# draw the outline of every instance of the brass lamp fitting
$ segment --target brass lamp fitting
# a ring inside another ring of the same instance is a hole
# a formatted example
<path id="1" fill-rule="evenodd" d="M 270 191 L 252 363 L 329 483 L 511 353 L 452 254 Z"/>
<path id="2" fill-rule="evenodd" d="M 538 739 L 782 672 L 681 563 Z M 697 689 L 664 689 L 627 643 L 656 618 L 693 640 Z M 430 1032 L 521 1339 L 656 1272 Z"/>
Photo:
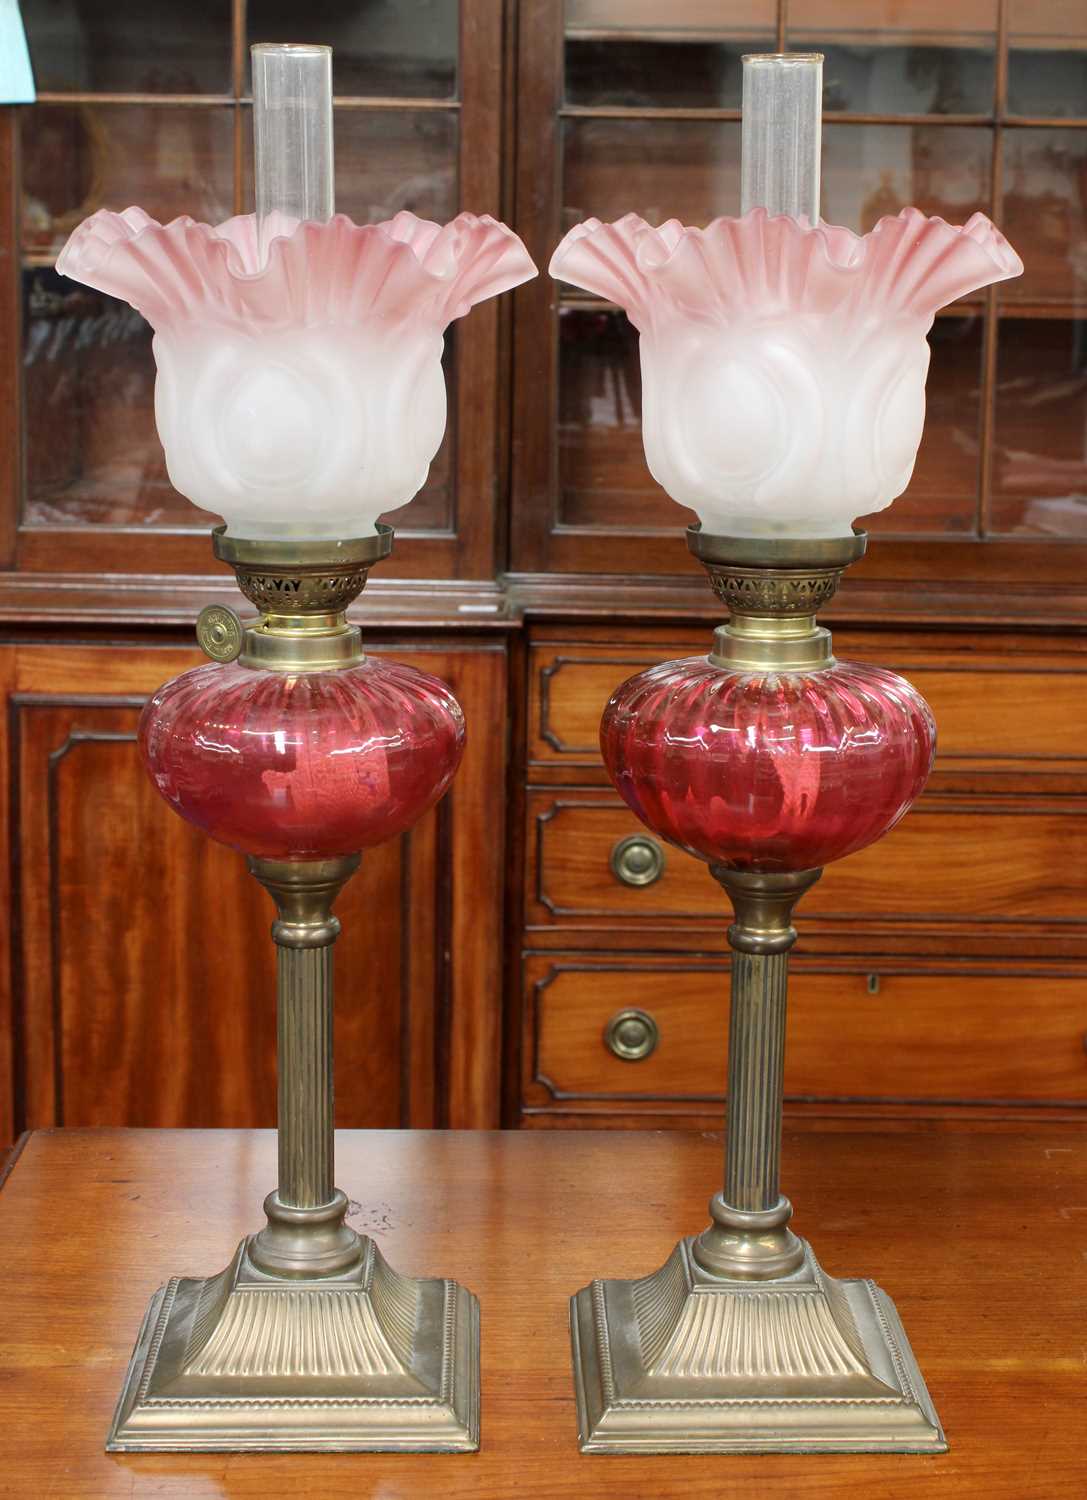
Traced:
<path id="1" fill-rule="evenodd" d="M 372 536 L 344 540 L 296 541 L 247 539 L 228 536 L 224 525 L 213 530 L 213 552 L 233 568 L 242 594 L 261 611 L 257 623 L 245 622 L 228 606 L 212 605 L 200 612 L 196 628 L 198 644 L 212 660 L 293 673 L 334 670 L 363 661 L 360 631 L 346 620 L 346 610 L 364 588 L 370 568 L 391 553 L 394 529 L 381 522 Z"/>
<path id="2" fill-rule="evenodd" d="M 835 596 L 843 570 L 866 552 L 867 533 L 857 529 L 851 537 L 816 539 L 772 538 L 732 538 L 703 532 L 699 523 L 687 530 L 688 548 L 707 570 L 714 592 L 729 610 L 730 620 L 716 631 L 710 660 L 717 666 L 754 670 L 809 672 L 834 665 L 830 633 L 816 623 L 816 613 Z"/>

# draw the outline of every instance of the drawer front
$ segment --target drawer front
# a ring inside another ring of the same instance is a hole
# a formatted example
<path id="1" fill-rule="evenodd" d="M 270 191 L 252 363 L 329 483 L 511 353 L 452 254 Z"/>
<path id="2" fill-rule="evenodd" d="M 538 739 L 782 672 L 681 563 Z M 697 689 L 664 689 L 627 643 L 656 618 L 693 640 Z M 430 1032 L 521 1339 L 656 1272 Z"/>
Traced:
<path id="1" fill-rule="evenodd" d="M 831 866 L 804 899 L 800 912 L 805 930 L 845 919 L 934 928 L 967 922 L 984 925 L 996 933 L 1023 923 L 1075 933 L 1087 920 L 1087 802 L 1072 798 L 1040 798 L 1031 804 L 980 798 L 969 801 L 931 796 L 923 800 L 885 839 Z M 528 846 L 530 865 L 525 911 L 529 926 L 598 926 L 604 921 L 634 931 L 649 922 L 719 922 L 728 910 L 727 901 L 702 862 L 654 837 L 612 792 L 565 790 L 530 791 L 528 802 Z M 622 843 L 635 836 L 639 848 L 624 862 Z"/>
<path id="2" fill-rule="evenodd" d="M 952 1103 L 1087 1104 L 1087 974 L 926 965 L 923 972 L 884 966 L 874 960 L 835 965 L 793 960 L 785 1083 L 787 1096 L 796 1101 Z M 527 958 L 524 1102 L 533 1110 L 558 1113 L 603 1110 L 622 1101 L 635 1113 L 666 1113 L 669 1105 L 719 1101 L 724 1095 L 728 1022 L 728 961 L 594 960 L 535 954 Z"/>
<path id="3" fill-rule="evenodd" d="M 983 659 L 984 665 L 964 667 L 951 651 L 944 660 L 897 643 L 896 655 L 881 655 L 888 645 L 841 633 L 837 641 L 838 654 L 902 670 L 930 702 L 939 730 L 937 765 L 944 769 L 987 768 L 996 773 L 1014 768 L 1037 775 L 1079 771 L 1087 791 L 1087 760 L 1080 707 L 1087 688 L 1087 668 L 1066 657 L 1040 658 L 1029 667 L 1019 666 L 1023 653 L 1004 664 L 997 658 Z M 599 765 L 598 729 L 603 708 L 618 685 L 643 668 L 672 657 L 699 653 L 664 639 L 659 646 L 622 648 L 538 644 L 532 651 L 529 760 L 541 765 Z"/>

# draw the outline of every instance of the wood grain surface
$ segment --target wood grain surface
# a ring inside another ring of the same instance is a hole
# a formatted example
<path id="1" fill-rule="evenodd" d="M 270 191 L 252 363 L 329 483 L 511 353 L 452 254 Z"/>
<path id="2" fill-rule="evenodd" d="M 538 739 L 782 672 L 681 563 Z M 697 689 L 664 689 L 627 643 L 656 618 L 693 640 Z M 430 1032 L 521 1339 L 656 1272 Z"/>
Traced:
<path id="1" fill-rule="evenodd" d="M 785 1155 L 786 1185 L 797 1207 L 797 1221 L 832 1274 L 871 1275 L 895 1298 L 952 1445 L 948 1456 L 584 1457 L 578 1454 L 566 1319 L 566 1297 L 595 1275 L 636 1276 L 659 1266 L 679 1235 L 699 1228 L 720 1173 L 721 1140 L 692 1134 L 348 1132 L 340 1134 L 338 1181 L 356 1200 L 352 1220 L 406 1273 L 457 1275 L 482 1298 L 483 1448 L 477 1457 L 379 1455 L 105 1456 L 101 1444 L 147 1298 L 169 1274 L 208 1274 L 224 1266 L 241 1234 L 258 1226 L 260 1198 L 274 1178 L 274 1137 L 268 1132 L 58 1131 L 30 1135 L 0 1194 L 0 1272 L 4 1313 L 0 1365 L 5 1436 L 0 1495 L 15 1500 L 206 1500 L 380 1496 L 384 1500 L 620 1497 L 624 1500 L 717 1497 L 754 1488 L 762 1497 L 912 1497 L 1080 1500 L 1087 1488 L 1082 1399 L 1087 1377 L 1087 1132 L 1070 1126 L 1027 1134 L 918 1134 L 789 1132 Z"/>

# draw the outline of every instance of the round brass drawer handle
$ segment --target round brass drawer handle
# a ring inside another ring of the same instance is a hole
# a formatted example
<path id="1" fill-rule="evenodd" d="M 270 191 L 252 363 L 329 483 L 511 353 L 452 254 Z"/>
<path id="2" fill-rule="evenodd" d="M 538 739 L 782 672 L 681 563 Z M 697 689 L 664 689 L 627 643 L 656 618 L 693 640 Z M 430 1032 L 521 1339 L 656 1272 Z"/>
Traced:
<path id="1" fill-rule="evenodd" d="M 658 841 L 644 834 L 632 834 L 618 841 L 612 849 L 610 860 L 611 871 L 621 883 L 636 887 L 648 886 L 660 878 L 665 869 L 665 856 L 663 848 Z"/>
<path id="2" fill-rule="evenodd" d="M 609 1050 L 618 1058 L 628 1061 L 638 1061 L 649 1057 L 657 1047 L 659 1040 L 659 1028 L 653 1017 L 641 1009 L 629 1008 L 617 1012 L 608 1022 L 604 1032 L 604 1041 Z"/>

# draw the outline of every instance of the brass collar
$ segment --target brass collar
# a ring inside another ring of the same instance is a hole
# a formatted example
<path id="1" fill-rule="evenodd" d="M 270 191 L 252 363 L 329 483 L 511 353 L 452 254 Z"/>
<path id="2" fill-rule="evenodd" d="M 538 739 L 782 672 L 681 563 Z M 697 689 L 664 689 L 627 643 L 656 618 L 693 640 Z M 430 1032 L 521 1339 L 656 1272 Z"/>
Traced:
<path id="1" fill-rule="evenodd" d="M 370 568 L 390 554 L 394 528 L 379 522 L 374 535 L 354 539 L 309 541 L 257 540 L 228 536 L 222 525 L 213 531 L 213 552 L 233 568 L 242 594 L 261 611 L 257 623 L 244 623 L 229 609 L 214 605 L 202 612 L 197 622 L 197 637 L 203 651 L 217 661 L 239 660 L 242 665 L 294 673 L 333 670 L 364 660 L 359 629 L 346 621 L 346 610 L 365 586 Z"/>
<path id="2" fill-rule="evenodd" d="M 771 538 L 735 538 L 705 533 L 697 523 L 687 529 L 688 548 L 706 567 L 714 592 L 729 609 L 730 621 L 716 631 L 710 661 L 726 668 L 772 672 L 810 672 L 834 665 L 830 633 L 816 624 L 816 612 L 834 597 L 843 569 L 863 555 L 867 541 L 866 533 L 858 530 L 850 537 L 819 539 Z"/>

